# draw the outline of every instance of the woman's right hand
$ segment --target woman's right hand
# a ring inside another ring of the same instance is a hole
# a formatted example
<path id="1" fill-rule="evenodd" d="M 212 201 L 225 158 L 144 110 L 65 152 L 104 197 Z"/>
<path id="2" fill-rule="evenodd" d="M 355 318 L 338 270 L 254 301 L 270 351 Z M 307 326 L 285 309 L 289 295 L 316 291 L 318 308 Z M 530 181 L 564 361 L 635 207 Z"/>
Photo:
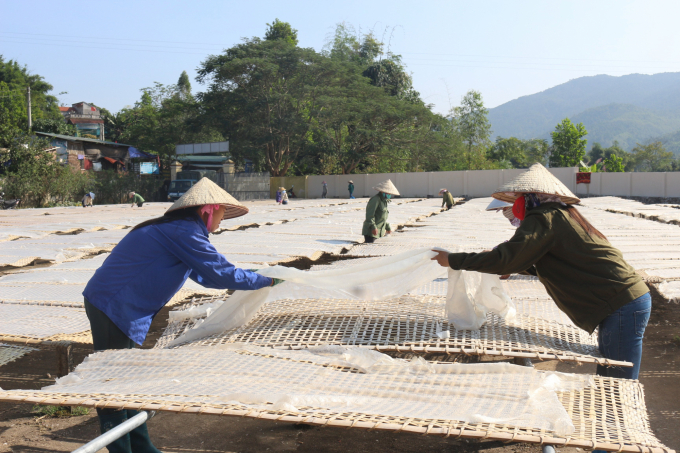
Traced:
<path id="1" fill-rule="evenodd" d="M 431 250 L 438 254 L 436 256 L 431 259 L 437 261 L 440 266 L 448 268 L 449 266 L 450 268 L 448 258 L 449 252 L 440 250 Z"/>
<path id="2" fill-rule="evenodd" d="M 375 236 L 379 235 L 378 234 L 378 230 L 377 229 L 373 229 L 372 231 L 372 235 Z"/>

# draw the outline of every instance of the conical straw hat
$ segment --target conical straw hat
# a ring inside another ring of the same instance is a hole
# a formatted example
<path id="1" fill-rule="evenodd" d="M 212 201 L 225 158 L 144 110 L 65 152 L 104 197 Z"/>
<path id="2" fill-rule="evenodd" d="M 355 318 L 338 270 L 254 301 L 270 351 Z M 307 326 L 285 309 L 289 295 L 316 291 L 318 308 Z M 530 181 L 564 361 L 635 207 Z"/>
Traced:
<path id="1" fill-rule="evenodd" d="M 507 202 L 512 203 L 523 193 L 534 193 L 559 196 L 562 201 L 566 204 L 572 204 L 579 203 L 580 199 L 573 194 L 569 189 L 543 166 L 539 163 L 535 163 L 530 168 L 496 190 L 492 195 L 496 199 Z"/>
<path id="2" fill-rule="evenodd" d="M 390 179 L 387 180 L 382 182 L 377 185 L 378 186 L 373 187 L 374 190 L 388 194 L 395 195 L 400 195 L 400 194 L 397 189 L 391 181 Z"/>
<path id="3" fill-rule="evenodd" d="M 208 178 L 204 177 L 192 187 L 169 208 L 166 213 L 179 209 L 202 206 L 209 204 L 218 204 L 226 207 L 223 219 L 228 219 L 238 217 L 248 213 L 248 208 L 244 206 L 228 193 Z"/>

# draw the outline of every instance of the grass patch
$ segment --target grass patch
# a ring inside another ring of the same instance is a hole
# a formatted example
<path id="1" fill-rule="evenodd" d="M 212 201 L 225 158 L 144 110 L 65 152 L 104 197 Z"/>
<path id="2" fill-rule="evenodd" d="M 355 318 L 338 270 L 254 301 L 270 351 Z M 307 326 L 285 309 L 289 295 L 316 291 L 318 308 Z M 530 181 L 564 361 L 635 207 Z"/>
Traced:
<path id="1" fill-rule="evenodd" d="M 80 416 L 89 414 L 90 410 L 89 408 L 77 406 L 73 407 L 65 406 L 34 405 L 31 412 L 38 417 L 51 417 L 55 418 L 66 417 Z"/>

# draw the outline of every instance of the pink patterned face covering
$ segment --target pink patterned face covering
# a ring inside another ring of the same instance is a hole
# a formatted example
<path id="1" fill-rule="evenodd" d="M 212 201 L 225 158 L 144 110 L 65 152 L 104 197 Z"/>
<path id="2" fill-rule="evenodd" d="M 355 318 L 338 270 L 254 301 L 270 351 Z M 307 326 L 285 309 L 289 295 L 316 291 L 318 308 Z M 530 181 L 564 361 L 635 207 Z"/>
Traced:
<path id="1" fill-rule="evenodd" d="M 200 214 L 208 213 L 208 217 L 207 226 L 209 231 L 212 226 L 213 216 L 214 212 L 218 210 L 221 206 L 218 204 L 207 204 L 209 205 L 205 205 L 199 210 Z"/>

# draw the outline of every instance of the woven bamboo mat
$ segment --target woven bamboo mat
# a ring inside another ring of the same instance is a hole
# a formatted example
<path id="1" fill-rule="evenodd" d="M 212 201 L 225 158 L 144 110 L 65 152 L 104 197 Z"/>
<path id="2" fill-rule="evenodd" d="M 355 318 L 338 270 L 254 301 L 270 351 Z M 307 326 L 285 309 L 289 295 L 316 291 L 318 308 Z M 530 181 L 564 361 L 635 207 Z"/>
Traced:
<path id="1" fill-rule="evenodd" d="M 282 300 L 265 304 L 247 325 L 196 341 L 190 345 L 211 346 L 235 343 L 244 343 L 268 347 L 296 349 L 325 344 L 365 346 L 384 351 L 440 352 L 511 357 L 527 357 L 539 360 L 554 360 L 621 366 L 632 366 L 627 362 L 620 362 L 602 358 L 597 347 L 597 338 L 571 324 L 565 324 L 519 312 L 515 323 L 509 325 L 495 315 L 489 314 L 485 325 L 478 331 L 460 331 L 449 325 L 445 312 L 445 302 L 442 296 L 409 295 L 378 302 L 351 300 L 323 299 Z M 200 322 L 203 318 L 170 322 L 154 348 L 163 348 L 187 329 Z M 524 306 L 532 305 L 534 312 L 541 313 L 540 307 L 554 302 L 522 300 Z M 196 298 L 183 308 L 213 302 L 219 298 Z M 449 338 L 440 338 L 439 333 L 449 331 Z"/>
<path id="2" fill-rule="evenodd" d="M 276 407 L 266 399 L 254 404 L 243 404 L 230 395 L 220 400 L 218 382 L 223 382 L 219 370 L 224 368 L 225 376 L 234 376 L 236 370 L 253 360 L 239 360 L 237 354 L 229 354 L 228 361 L 220 359 L 219 364 L 211 363 L 204 382 L 184 381 L 178 360 L 204 361 L 207 350 L 203 348 L 187 348 L 173 361 L 168 361 L 169 355 L 159 352 L 158 363 L 167 373 L 158 377 L 157 372 L 123 357 L 110 363 L 113 377 L 140 368 L 156 375 L 141 380 L 144 384 L 142 392 L 130 376 L 117 384 L 117 379 L 106 379 L 116 387 L 133 389 L 128 393 L 67 393 L 56 391 L 0 391 L 0 401 L 53 405 L 159 410 L 171 412 L 239 416 L 317 425 L 412 432 L 433 435 L 532 443 L 642 453 L 673 453 L 653 435 L 647 417 L 642 384 L 632 380 L 581 376 L 582 380 L 592 379 L 589 385 L 577 386 L 556 393 L 557 398 L 576 430 L 568 436 L 558 434 L 550 429 L 541 429 L 513 423 L 474 423 L 452 419 L 413 417 L 398 415 L 415 409 L 414 402 L 405 402 L 370 412 L 334 410 L 319 406 L 296 406 Z M 315 366 L 332 388 L 337 384 L 346 394 L 373 395 L 372 389 L 356 386 L 351 383 L 372 381 L 371 375 L 366 375 L 359 369 L 324 365 L 326 371 L 321 371 L 318 364 L 309 362 L 283 363 L 284 358 L 259 354 L 271 362 L 263 365 L 268 369 L 276 369 L 280 385 L 288 388 L 288 383 L 301 382 L 299 373 L 307 374 Z M 503 373 L 491 379 L 499 379 L 496 383 L 486 382 L 488 375 L 478 384 L 485 388 L 503 389 L 512 382 L 520 382 L 527 378 Z M 448 378 L 440 384 L 449 389 L 461 389 L 438 401 L 446 407 L 448 398 L 459 402 L 474 398 L 469 389 L 451 385 Z M 244 381 L 237 379 L 238 384 L 258 388 L 262 368 L 261 364 L 258 371 L 252 370 Z M 492 399 L 494 403 L 486 411 L 512 412 L 515 403 Z M 402 384 L 393 384 L 418 387 L 434 381 L 409 378 Z M 95 378 L 90 385 L 101 386 Z M 181 392 L 182 387 L 196 392 Z M 88 388 L 87 384 L 81 387 L 75 382 L 76 388 Z M 181 393 L 170 390 L 174 385 Z M 153 349 L 144 352 L 153 356 Z M 465 404 L 456 404 L 453 411 Z"/>
<path id="3" fill-rule="evenodd" d="M 10 345 L 0 343 L 0 366 L 2 366 L 17 359 L 30 352 L 36 349 L 24 346 Z"/>

